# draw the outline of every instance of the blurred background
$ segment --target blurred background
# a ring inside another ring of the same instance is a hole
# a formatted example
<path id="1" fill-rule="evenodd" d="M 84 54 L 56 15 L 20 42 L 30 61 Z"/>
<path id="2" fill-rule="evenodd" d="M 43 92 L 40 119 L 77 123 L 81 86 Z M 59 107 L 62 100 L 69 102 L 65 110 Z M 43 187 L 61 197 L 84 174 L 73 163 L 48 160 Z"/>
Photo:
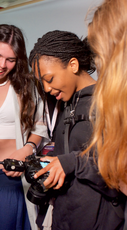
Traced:
<path id="1" fill-rule="evenodd" d="M 83 37 L 87 36 L 87 25 L 89 21 L 92 17 L 96 6 L 102 2 L 102 0 L 41 0 L 37 1 L 21 0 L 7 0 L 2 1 L 0 0 L 0 5 L 2 8 L 2 3 L 7 4 L 14 4 L 12 5 L 4 6 L 5 8 L 0 10 L 0 23 L 3 24 L 3 23 L 12 24 L 18 26 L 22 31 L 24 35 L 26 42 L 27 53 L 28 57 L 30 52 L 38 38 L 47 32 L 56 29 L 70 31 L 77 34 L 79 37 Z M 86 21 L 86 16 L 88 13 L 87 19 Z M 96 76 L 93 77 L 96 78 Z"/>

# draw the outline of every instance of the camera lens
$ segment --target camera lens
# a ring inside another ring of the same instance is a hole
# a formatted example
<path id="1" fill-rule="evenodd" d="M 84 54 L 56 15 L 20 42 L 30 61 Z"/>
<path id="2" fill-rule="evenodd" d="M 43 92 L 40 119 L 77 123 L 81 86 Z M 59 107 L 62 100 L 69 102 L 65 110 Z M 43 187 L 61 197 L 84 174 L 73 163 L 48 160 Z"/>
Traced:
<path id="1" fill-rule="evenodd" d="M 44 204 L 49 201 L 49 199 L 48 192 L 44 192 L 43 188 L 40 184 L 36 183 L 34 184 L 32 184 L 29 189 L 27 193 L 27 197 L 29 201 L 37 205 L 42 204 Z"/>

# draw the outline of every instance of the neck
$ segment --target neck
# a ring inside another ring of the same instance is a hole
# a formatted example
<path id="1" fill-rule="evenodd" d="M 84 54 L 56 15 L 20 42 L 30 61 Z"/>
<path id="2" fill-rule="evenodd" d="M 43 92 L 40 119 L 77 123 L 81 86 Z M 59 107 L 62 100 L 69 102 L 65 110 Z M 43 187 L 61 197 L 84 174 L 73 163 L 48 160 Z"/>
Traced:
<path id="1" fill-rule="evenodd" d="M 84 72 L 80 74 L 78 79 L 76 91 L 78 91 L 82 89 L 91 85 L 96 84 L 96 81 L 86 72 Z"/>

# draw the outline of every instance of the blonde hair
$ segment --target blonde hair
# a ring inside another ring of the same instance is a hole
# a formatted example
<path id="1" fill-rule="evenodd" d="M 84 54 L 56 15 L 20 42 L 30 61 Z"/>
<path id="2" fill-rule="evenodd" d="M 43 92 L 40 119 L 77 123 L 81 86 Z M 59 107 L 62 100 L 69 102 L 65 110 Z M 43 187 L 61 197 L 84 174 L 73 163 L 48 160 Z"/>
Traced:
<path id="1" fill-rule="evenodd" d="M 88 25 L 88 40 L 92 49 L 95 54 L 95 62 L 98 74 L 98 78 L 91 107 L 90 114 L 95 113 L 95 121 L 93 129 L 93 133 L 91 142 L 89 146 L 83 153 L 84 154 L 92 148 L 97 151 L 99 171 L 109 187 L 119 189 L 119 181 L 122 180 L 127 184 L 127 179 L 126 175 L 127 171 L 127 0 L 105 0 L 97 9 L 94 14 L 92 22 Z"/>

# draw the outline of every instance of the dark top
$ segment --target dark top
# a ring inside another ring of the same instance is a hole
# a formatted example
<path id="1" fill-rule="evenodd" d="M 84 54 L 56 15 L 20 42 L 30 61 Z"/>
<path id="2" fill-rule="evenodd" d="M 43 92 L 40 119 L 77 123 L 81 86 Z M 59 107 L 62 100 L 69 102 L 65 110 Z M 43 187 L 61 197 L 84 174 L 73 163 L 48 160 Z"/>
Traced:
<path id="1" fill-rule="evenodd" d="M 92 131 L 92 127 L 90 121 L 81 121 L 77 122 L 70 132 L 69 143 L 69 154 L 65 154 L 64 149 L 64 135 L 65 131 L 64 118 L 64 112 L 63 112 L 59 123 L 57 129 L 55 142 L 54 155 L 55 157 L 57 155 L 59 159 L 67 177 L 65 181 L 69 182 L 66 187 L 65 185 L 59 190 L 59 194 L 55 201 L 53 213 L 53 219 L 52 230 L 92 230 L 96 229 L 103 230 L 108 230 L 123 229 L 123 210 L 121 206 L 125 197 L 120 193 L 115 190 L 108 188 L 99 174 L 97 166 L 94 164 L 92 155 L 92 153 L 88 159 L 86 155 L 82 157 L 79 154 L 84 143 L 87 143 L 91 135 Z M 72 106 L 75 111 L 75 116 L 83 114 L 89 117 L 89 111 L 94 85 L 82 89 L 80 93 L 76 92 L 71 100 L 68 104 L 72 102 Z M 79 96 L 79 100 L 77 103 L 76 101 Z"/>

